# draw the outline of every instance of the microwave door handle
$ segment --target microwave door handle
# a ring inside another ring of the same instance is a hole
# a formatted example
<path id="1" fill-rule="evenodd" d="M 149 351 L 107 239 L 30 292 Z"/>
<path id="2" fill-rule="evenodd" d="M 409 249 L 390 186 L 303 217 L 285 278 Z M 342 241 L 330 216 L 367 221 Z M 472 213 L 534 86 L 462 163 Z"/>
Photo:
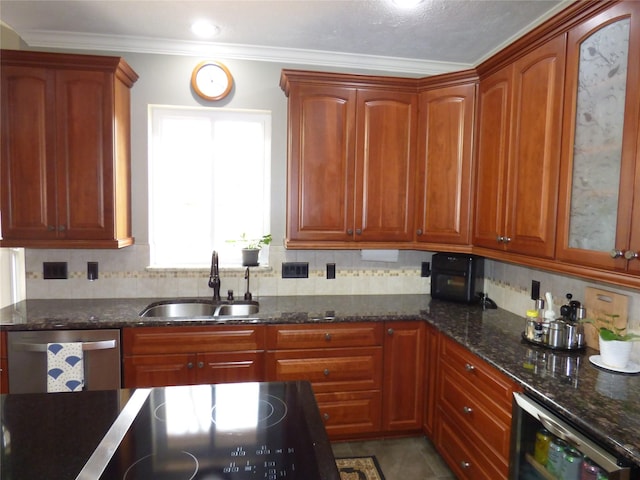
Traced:
<path id="1" fill-rule="evenodd" d="M 116 348 L 116 339 L 111 339 L 107 340 L 88 342 L 82 342 L 82 351 L 91 351 L 112 349 Z M 29 352 L 46 352 L 47 347 L 47 343 L 18 343 L 14 345 L 16 349 Z"/>

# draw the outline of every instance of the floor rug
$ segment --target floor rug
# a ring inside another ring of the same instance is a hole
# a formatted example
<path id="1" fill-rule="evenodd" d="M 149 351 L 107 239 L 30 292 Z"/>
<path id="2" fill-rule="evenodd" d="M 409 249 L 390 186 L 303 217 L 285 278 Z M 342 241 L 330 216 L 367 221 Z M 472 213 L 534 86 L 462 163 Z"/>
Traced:
<path id="1" fill-rule="evenodd" d="M 340 475 L 341 480 L 385 480 L 384 476 L 382 472 L 375 456 L 367 456 L 363 457 L 336 458 L 336 462 Z"/>

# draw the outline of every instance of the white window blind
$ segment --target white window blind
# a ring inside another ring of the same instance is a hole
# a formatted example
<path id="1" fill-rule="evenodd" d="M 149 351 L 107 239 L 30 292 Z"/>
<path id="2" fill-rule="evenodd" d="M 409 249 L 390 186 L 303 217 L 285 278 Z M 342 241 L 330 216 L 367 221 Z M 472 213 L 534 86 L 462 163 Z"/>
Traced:
<path id="1" fill-rule="evenodd" d="M 241 264 L 240 247 L 227 242 L 245 233 L 250 238 L 258 238 L 269 232 L 270 218 L 270 186 L 271 112 L 260 111 L 160 106 L 152 105 L 149 109 L 150 122 L 149 187 L 149 236 L 152 267 L 196 267 L 209 266 L 213 249 L 219 252 L 221 265 Z"/>

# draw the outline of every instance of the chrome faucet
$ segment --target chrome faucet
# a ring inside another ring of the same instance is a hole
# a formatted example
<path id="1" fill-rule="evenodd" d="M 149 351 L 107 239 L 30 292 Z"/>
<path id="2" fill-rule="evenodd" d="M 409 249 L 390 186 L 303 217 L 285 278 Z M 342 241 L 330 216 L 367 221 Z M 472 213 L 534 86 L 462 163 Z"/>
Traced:
<path id="1" fill-rule="evenodd" d="M 250 293 L 249 284 L 250 278 L 249 269 L 247 266 L 245 273 L 244 279 L 246 280 L 246 291 L 244 295 L 244 300 L 251 300 L 252 298 L 252 294 Z"/>
<path id="2" fill-rule="evenodd" d="M 213 301 L 218 303 L 221 299 L 220 294 L 220 287 L 221 283 L 219 273 L 219 266 L 218 253 L 214 249 L 212 256 L 210 275 L 208 283 L 209 288 L 213 288 Z"/>

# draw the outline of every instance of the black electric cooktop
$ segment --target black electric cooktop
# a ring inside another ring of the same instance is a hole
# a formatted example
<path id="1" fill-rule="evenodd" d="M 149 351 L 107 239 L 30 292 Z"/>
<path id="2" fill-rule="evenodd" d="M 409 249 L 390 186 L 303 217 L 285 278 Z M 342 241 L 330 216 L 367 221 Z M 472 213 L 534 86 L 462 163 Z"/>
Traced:
<path id="1" fill-rule="evenodd" d="M 83 392 L 76 394 L 9 395 L 3 398 L 3 424 L 11 435 L 27 425 L 18 421 L 16 417 L 28 413 L 16 407 L 19 397 L 29 397 L 26 402 L 32 409 L 39 402 L 46 406 L 44 417 L 49 419 L 40 427 L 31 419 L 29 427 L 39 430 L 31 442 L 15 444 L 3 445 L 2 478 L 111 479 L 132 480 L 136 479 L 277 480 L 339 480 L 339 475 L 309 382 L 274 382 L 184 386 L 104 392 Z M 61 447 L 50 439 L 55 436 L 65 438 L 72 443 L 57 454 L 41 456 L 41 449 Z M 78 440 L 79 431 L 94 429 L 93 439 Z M 66 404 L 57 413 L 52 403 Z M 65 460 L 67 456 L 71 466 L 56 467 Z M 32 417 L 42 415 L 32 410 Z M 79 449 L 76 455 L 71 452 L 75 447 Z"/>

